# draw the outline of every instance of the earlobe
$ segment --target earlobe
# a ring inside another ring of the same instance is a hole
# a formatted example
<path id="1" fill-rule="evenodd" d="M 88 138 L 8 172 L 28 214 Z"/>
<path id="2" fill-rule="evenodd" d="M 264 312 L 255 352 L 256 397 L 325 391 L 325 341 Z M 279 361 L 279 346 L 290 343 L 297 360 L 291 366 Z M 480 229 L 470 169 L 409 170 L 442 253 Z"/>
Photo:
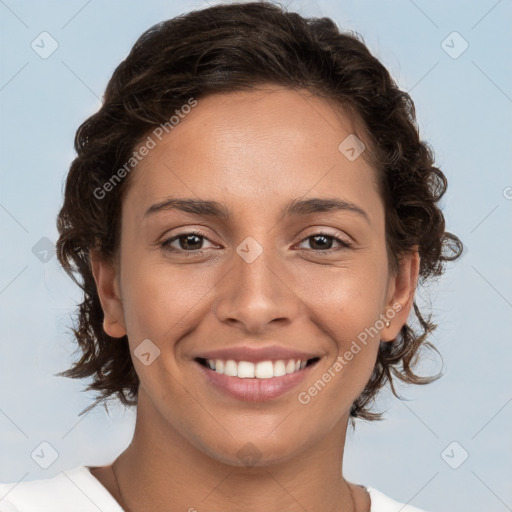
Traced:
<path id="1" fill-rule="evenodd" d="M 97 251 L 90 251 L 90 257 L 92 270 L 104 315 L 103 326 L 104 331 L 111 337 L 119 338 L 126 335 L 126 329 L 124 319 L 124 314 L 117 280 L 118 278 L 117 271 L 114 265 L 102 258 Z"/>
<path id="2" fill-rule="evenodd" d="M 385 327 L 381 331 L 381 341 L 390 342 L 396 339 L 402 328 L 406 323 L 413 304 L 419 273 L 420 259 L 417 247 L 414 247 L 411 252 L 403 256 L 399 263 L 399 268 L 395 276 L 391 279 L 389 296 L 384 314 Z"/>

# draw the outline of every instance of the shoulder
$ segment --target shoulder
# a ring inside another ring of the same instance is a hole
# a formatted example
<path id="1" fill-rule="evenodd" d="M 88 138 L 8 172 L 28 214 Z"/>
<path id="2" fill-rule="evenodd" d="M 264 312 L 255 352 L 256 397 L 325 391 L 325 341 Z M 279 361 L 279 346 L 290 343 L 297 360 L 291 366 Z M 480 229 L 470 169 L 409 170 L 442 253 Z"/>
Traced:
<path id="1" fill-rule="evenodd" d="M 370 487 L 366 487 L 371 499 L 371 512 L 426 512 L 421 509 L 402 503 L 400 503 L 387 496 L 381 492 L 375 489 Z"/>
<path id="2" fill-rule="evenodd" d="M 86 466 L 79 466 L 74 469 L 63 471 L 52 478 L 13 483 L 0 484 L 0 512 L 70 512 L 96 512 L 100 509 L 104 512 L 122 512 L 122 509 L 110 494 L 92 474 Z"/>

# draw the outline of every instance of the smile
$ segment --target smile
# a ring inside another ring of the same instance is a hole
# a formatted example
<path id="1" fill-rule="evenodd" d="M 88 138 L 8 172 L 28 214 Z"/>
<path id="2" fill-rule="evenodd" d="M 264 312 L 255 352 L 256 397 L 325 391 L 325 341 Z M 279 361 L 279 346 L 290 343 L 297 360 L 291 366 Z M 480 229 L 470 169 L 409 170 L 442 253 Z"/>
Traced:
<path id="1" fill-rule="evenodd" d="M 196 358 L 197 367 L 206 379 L 211 388 L 238 400 L 258 402 L 277 399 L 300 384 L 319 360 L 319 356 L 307 360 L 295 359 L 288 359 L 266 360 L 257 362 L 216 359 Z"/>
<path id="2" fill-rule="evenodd" d="M 216 373 L 233 377 L 244 378 L 269 379 L 276 377 L 280 377 L 297 372 L 305 368 L 309 364 L 313 364 L 319 358 L 313 358 L 308 360 L 292 359 L 286 360 L 282 359 L 273 361 L 271 360 L 262 361 L 255 363 L 248 361 L 242 361 L 215 359 L 203 359 L 199 358 L 198 361 L 212 370 Z"/>

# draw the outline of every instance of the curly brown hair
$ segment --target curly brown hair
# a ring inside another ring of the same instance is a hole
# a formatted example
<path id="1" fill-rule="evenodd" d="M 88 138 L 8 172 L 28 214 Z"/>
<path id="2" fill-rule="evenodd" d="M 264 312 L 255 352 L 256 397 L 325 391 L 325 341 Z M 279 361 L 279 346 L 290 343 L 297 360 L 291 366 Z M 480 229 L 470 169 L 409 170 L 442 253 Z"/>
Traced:
<path id="1" fill-rule="evenodd" d="M 413 101 L 407 93 L 400 90 L 384 66 L 370 53 L 359 33 L 341 32 L 330 18 L 305 18 L 280 6 L 264 2 L 218 5 L 182 15 L 155 25 L 141 35 L 127 57 L 115 70 L 107 86 L 101 108 L 78 128 L 75 138 L 76 157 L 72 163 L 66 181 L 64 201 L 57 220 L 60 237 L 57 243 L 58 258 L 64 269 L 81 288 L 84 294 L 73 331 L 82 355 L 72 368 L 57 374 L 74 378 L 94 377 L 86 389 L 98 391 L 96 404 L 116 395 L 124 405 L 136 405 L 139 381 L 132 362 L 127 339 L 113 339 L 102 330 L 103 313 L 91 268 L 90 251 L 96 250 L 106 259 L 115 259 L 118 250 L 122 199 L 130 181 L 130 174 L 104 195 L 97 192 L 132 155 L 134 150 L 152 128 L 168 121 L 170 116 L 191 98 L 198 99 L 208 94 L 249 90 L 264 84 L 280 85 L 292 90 L 304 89 L 354 113 L 362 123 L 369 139 L 368 154 L 377 172 L 380 190 L 385 204 L 387 246 L 392 270 L 396 270 L 401 256 L 417 248 L 420 256 L 420 284 L 426 279 L 441 275 L 446 261 L 455 260 L 462 252 L 462 244 L 456 236 L 445 231 L 444 217 L 437 204 L 448 186 L 445 176 L 434 164 L 433 151 L 419 137 Z M 378 392 L 388 382 L 397 397 L 392 378 L 415 384 L 425 384 L 440 376 L 422 377 L 413 372 L 423 348 L 435 349 L 427 338 L 436 326 L 422 314 L 414 301 L 415 327 L 404 324 L 398 337 L 391 343 L 381 343 L 372 377 L 350 410 L 351 418 L 379 419 L 381 415 L 369 410 Z"/>

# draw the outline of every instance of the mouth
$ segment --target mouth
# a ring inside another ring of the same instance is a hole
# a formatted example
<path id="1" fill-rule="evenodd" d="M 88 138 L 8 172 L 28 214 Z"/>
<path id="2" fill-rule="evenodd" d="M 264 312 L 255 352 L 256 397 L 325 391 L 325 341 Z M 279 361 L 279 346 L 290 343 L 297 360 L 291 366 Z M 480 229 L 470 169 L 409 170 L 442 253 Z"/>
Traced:
<path id="1" fill-rule="evenodd" d="M 319 359 L 319 357 L 314 357 L 306 360 L 294 359 L 267 360 L 255 363 L 248 361 L 237 361 L 233 360 L 196 358 L 196 361 L 204 367 L 218 374 L 245 379 L 269 379 L 281 377 L 299 372 L 307 367 L 314 365 Z"/>
<path id="2" fill-rule="evenodd" d="M 306 377 L 319 361 L 321 357 L 315 357 L 308 359 L 282 359 L 266 360 L 255 362 L 230 359 L 208 359 L 199 357 L 194 359 L 197 367 L 209 385 L 209 389 L 214 389 L 237 400 L 259 402 L 274 400 L 297 387 Z"/>

